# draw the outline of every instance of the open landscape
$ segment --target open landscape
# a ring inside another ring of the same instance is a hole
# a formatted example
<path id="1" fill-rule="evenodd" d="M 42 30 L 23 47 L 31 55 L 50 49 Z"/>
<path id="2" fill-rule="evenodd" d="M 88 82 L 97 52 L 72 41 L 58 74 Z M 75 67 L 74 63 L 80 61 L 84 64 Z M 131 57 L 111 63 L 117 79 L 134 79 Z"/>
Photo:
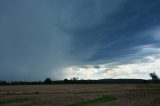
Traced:
<path id="1" fill-rule="evenodd" d="M 160 0 L 0 0 L 0 106 L 160 106 Z"/>
<path id="2" fill-rule="evenodd" d="M 64 84 L 60 85 L 8 85 L 0 86 L 0 106 L 160 106 L 160 84 Z"/>

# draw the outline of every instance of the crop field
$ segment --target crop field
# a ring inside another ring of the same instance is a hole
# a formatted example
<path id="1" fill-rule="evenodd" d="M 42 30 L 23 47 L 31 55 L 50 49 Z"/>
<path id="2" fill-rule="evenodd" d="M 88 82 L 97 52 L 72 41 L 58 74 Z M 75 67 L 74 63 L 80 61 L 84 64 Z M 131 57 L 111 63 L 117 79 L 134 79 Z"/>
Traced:
<path id="1" fill-rule="evenodd" d="M 65 85 L 16 85 L 0 86 L 0 106 L 160 106 L 160 84 L 71 84 Z"/>

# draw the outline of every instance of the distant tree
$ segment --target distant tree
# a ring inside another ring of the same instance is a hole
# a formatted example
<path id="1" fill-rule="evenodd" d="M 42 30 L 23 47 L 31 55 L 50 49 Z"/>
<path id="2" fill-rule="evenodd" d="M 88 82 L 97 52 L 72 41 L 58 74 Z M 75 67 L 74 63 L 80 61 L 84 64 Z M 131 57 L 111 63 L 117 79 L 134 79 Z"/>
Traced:
<path id="1" fill-rule="evenodd" d="M 160 80 L 160 77 L 159 79 L 158 74 L 157 76 L 155 72 L 154 72 L 149 74 L 152 79 L 152 80 L 156 82 Z"/>
<path id="2" fill-rule="evenodd" d="M 5 81 L 0 81 L 0 85 L 6 85 L 8 83 Z"/>
<path id="3" fill-rule="evenodd" d="M 69 80 L 76 81 L 78 80 L 78 77 L 74 77 Z"/>
<path id="4" fill-rule="evenodd" d="M 49 78 L 46 78 L 44 82 L 46 84 L 51 84 L 52 82 L 53 81 Z"/>
<path id="5" fill-rule="evenodd" d="M 68 79 L 64 79 L 64 83 L 68 83 Z"/>

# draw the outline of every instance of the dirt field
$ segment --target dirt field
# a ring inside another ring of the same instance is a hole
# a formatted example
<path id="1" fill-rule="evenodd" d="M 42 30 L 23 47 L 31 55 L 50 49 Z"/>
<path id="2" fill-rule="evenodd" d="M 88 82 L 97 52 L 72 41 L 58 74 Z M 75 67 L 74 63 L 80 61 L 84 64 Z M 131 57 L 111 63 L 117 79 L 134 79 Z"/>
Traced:
<path id="1" fill-rule="evenodd" d="M 87 84 L 75 84 L 71 85 L 26 85 L 6 86 L 0 86 L 0 106 L 160 106 L 160 84 Z M 103 96 L 107 96 L 108 95 L 112 96 L 116 98 L 116 100 L 105 102 L 107 101 L 97 101 L 100 99 L 96 99 Z M 79 103 L 86 103 L 84 104 L 77 104 Z M 85 102 L 85 101 L 89 101 L 90 102 Z"/>

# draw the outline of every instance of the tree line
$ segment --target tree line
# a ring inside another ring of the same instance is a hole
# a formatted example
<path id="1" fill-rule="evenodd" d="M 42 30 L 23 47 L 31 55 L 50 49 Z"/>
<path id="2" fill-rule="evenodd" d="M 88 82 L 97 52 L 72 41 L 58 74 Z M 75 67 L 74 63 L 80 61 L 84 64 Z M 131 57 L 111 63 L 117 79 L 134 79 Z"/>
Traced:
<path id="1" fill-rule="evenodd" d="M 48 84 L 107 84 L 122 83 L 160 83 L 160 79 L 156 73 L 154 72 L 149 74 L 152 79 L 151 80 L 137 79 L 108 79 L 92 80 L 80 80 L 76 77 L 70 78 L 72 79 L 56 80 L 51 80 L 51 78 L 47 78 L 43 81 L 30 81 L 32 82 L 26 81 L 14 81 L 10 82 L 4 81 L 0 81 L 0 85 L 33 85 Z"/>

